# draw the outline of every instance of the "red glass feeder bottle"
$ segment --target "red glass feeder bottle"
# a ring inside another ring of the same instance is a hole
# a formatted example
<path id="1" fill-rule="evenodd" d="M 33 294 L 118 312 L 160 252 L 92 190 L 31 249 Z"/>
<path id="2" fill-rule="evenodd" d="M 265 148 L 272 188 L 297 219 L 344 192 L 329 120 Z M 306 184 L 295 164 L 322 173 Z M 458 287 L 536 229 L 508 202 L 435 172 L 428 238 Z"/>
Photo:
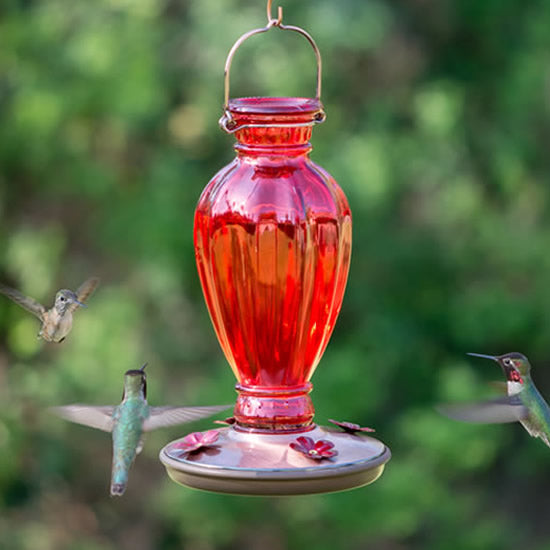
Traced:
<path id="1" fill-rule="evenodd" d="M 389 448 L 371 437 L 319 427 L 313 423 L 314 409 L 309 393 L 312 387 L 310 379 L 330 339 L 341 306 L 347 278 L 351 251 L 351 214 L 346 197 L 333 178 L 309 158 L 312 127 L 326 118 L 321 103 L 321 57 L 313 38 L 301 28 L 283 25 L 281 7 L 277 19 L 271 19 L 271 0 L 268 4 L 268 26 L 248 32 L 235 43 L 227 58 L 225 70 L 225 109 L 219 125 L 237 138 L 236 158 L 214 176 L 202 193 L 195 214 L 195 245 L 197 266 L 206 302 L 221 347 L 236 377 L 238 396 L 234 411 L 234 423 L 222 429 L 214 447 L 197 454 L 182 456 L 175 441 L 162 449 L 160 457 L 174 481 L 196 488 L 241 494 L 299 494 L 340 490 L 364 485 L 378 478 L 390 456 Z M 317 58 L 317 97 L 261 97 L 229 99 L 229 76 L 232 59 L 239 46 L 249 37 L 276 27 L 297 32 L 311 43 Z M 297 452 L 300 434 L 306 434 L 315 449 L 331 448 L 331 452 L 317 457 Z"/>

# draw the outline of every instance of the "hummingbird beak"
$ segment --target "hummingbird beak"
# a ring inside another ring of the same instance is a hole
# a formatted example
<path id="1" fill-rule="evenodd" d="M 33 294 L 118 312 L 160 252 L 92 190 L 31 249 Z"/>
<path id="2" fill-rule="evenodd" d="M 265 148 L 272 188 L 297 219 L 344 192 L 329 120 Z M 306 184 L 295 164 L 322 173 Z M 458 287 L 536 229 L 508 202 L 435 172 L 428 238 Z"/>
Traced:
<path id="1" fill-rule="evenodd" d="M 147 367 L 148 363 L 147 361 L 139 370 L 142 372 L 144 372 L 144 369 Z"/>
<path id="2" fill-rule="evenodd" d="M 72 300 L 79 306 L 85 308 L 89 307 L 85 304 L 76 299 Z"/>
<path id="3" fill-rule="evenodd" d="M 474 353 L 467 353 L 467 355 L 477 357 L 489 359 L 493 360 L 498 362 L 498 357 L 496 356 L 487 355 Z"/>

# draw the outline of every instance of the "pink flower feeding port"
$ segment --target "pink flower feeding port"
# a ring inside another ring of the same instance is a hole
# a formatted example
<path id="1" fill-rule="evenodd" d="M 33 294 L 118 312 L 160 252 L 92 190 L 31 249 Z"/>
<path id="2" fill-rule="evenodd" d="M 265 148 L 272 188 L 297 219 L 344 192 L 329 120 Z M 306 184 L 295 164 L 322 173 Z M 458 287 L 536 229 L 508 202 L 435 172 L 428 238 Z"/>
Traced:
<path id="1" fill-rule="evenodd" d="M 297 438 L 295 442 L 290 443 L 290 447 L 294 450 L 300 452 L 311 459 L 320 460 L 335 457 L 339 452 L 334 448 L 334 444 L 330 441 L 326 440 L 322 440 L 314 441 L 311 437 L 302 436 Z"/>
<path id="2" fill-rule="evenodd" d="M 271 2 L 268 2 L 268 26 L 245 33 L 230 50 L 225 67 L 225 104 L 220 126 L 236 138 L 236 159 L 214 176 L 202 193 L 195 214 L 194 239 L 197 265 L 204 296 L 220 344 L 237 380 L 237 399 L 232 417 L 224 421 L 214 440 L 211 431 L 191 434 L 166 446 L 159 455 L 172 480 L 187 486 L 211 491 L 249 495 L 286 495 L 337 491 L 362 486 L 378 479 L 391 455 L 386 445 L 366 434 L 374 430 L 346 422 L 334 422 L 339 428 L 328 429 L 315 424 L 310 380 L 328 343 L 340 310 L 347 280 L 351 250 L 351 213 L 345 194 L 332 177 L 309 158 L 312 128 L 326 118 L 321 101 L 321 57 L 312 36 L 298 27 L 283 25 L 281 8 L 276 19 L 271 18 Z M 317 61 L 317 89 L 315 98 L 287 97 L 261 97 L 229 99 L 229 73 L 234 52 L 247 38 L 274 28 L 293 31 L 305 37 L 314 49 Z"/>
<path id="3" fill-rule="evenodd" d="M 219 430 L 210 430 L 206 432 L 196 432 L 189 434 L 179 441 L 171 445 L 170 451 L 171 453 L 175 452 L 180 456 L 186 456 L 191 453 L 194 453 L 207 448 L 211 448 L 213 444 L 217 441 L 219 434 Z"/>
<path id="4" fill-rule="evenodd" d="M 347 433 L 354 434 L 358 432 L 374 432 L 375 430 L 369 427 L 362 427 L 358 424 L 345 421 L 342 422 L 331 419 L 328 421 L 339 427 Z"/>

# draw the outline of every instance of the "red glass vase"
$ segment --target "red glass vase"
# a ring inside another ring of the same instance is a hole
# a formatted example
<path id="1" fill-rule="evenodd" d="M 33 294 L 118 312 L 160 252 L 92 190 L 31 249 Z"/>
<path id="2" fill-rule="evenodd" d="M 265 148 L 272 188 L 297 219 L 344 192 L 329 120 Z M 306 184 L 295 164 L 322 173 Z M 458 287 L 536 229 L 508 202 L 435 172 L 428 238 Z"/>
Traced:
<path id="1" fill-rule="evenodd" d="M 237 378 L 238 397 L 234 413 L 238 427 L 256 430 L 301 431 L 311 428 L 314 410 L 309 394 L 311 387 L 310 379 L 327 345 L 342 303 L 349 267 L 351 247 L 351 214 L 345 195 L 332 177 L 309 158 L 312 125 L 324 118 L 320 99 L 279 97 L 275 98 L 238 98 L 229 101 L 226 114 L 231 120 L 231 131 L 237 137 L 236 158 L 214 176 L 202 193 L 195 213 L 194 238 L 198 270 L 208 309 L 221 346 Z"/>

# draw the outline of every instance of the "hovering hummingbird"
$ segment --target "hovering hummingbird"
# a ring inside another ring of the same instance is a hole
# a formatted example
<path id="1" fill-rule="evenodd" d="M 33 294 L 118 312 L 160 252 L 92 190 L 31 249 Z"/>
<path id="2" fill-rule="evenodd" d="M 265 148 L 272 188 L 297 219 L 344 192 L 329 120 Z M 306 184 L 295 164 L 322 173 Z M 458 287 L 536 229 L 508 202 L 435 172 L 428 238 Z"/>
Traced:
<path id="1" fill-rule="evenodd" d="M 230 406 L 186 407 L 150 407 L 146 399 L 146 375 L 144 371 L 147 363 L 139 369 L 126 371 L 124 379 L 124 389 L 121 403 L 117 406 L 101 406 L 73 405 L 50 408 L 51 411 L 64 419 L 112 433 L 113 451 L 112 470 L 110 492 L 111 496 L 121 496 L 126 488 L 129 470 L 137 454 L 141 452 L 143 445 L 143 433 L 157 428 L 189 422 L 210 416 L 227 408 Z"/>
<path id="2" fill-rule="evenodd" d="M 28 297 L 16 290 L 7 286 L 0 284 L 0 292 L 24 308 L 32 313 L 41 320 L 42 325 L 37 337 L 49 342 L 62 343 L 72 328 L 74 311 L 79 307 L 88 307 L 84 303 L 93 292 L 99 283 L 99 279 L 94 277 L 87 280 L 78 288 L 76 292 L 66 289 L 62 289 L 57 292 L 53 306 L 49 310 L 44 306 L 32 298 Z"/>
<path id="3" fill-rule="evenodd" d="M 490 359 L 499 363 L 506 377 L 506 386 L 507 396 L 479 403 L 445 405 L 437 407 L 440 412 L 454 419 L 467 422 L 482 423 L 502 423 L 519 421 L 531 436 L 541 438 L 546 445 L 550 447 L 550 408 L 535 386 L 530 374 L 531 366 L 527 358 L 522 354 L 514 352 L 498 356 L 494 356 L 469 353 L 468 355 Z"/>

